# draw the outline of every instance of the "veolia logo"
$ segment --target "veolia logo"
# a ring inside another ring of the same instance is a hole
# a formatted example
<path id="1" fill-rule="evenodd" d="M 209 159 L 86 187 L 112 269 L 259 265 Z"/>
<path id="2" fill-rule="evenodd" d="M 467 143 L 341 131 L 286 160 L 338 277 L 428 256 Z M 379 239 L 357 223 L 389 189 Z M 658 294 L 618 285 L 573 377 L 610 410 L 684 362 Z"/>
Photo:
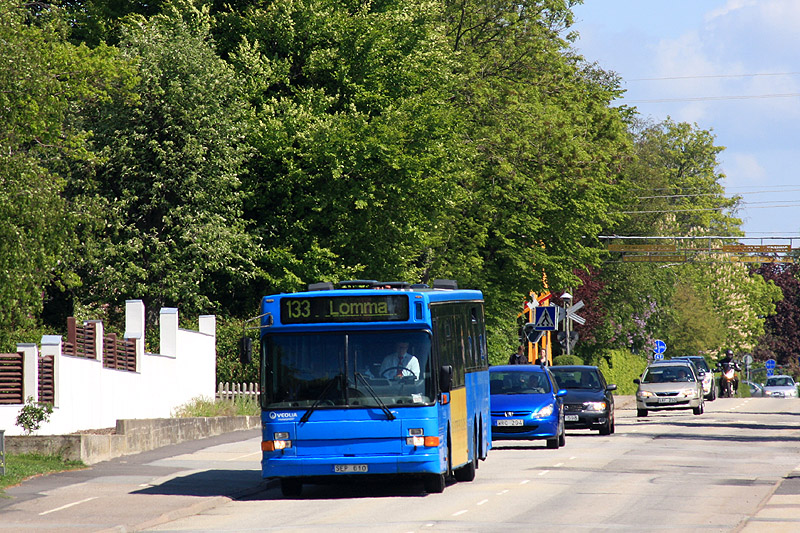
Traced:
<path id="1" fill-rule="evenodd" d="M 279 419 L 284 420 L 292 419 L 297 417 L 297 413 L 293 412 L 269 412 L 269 418 L 273 420 Z"/>

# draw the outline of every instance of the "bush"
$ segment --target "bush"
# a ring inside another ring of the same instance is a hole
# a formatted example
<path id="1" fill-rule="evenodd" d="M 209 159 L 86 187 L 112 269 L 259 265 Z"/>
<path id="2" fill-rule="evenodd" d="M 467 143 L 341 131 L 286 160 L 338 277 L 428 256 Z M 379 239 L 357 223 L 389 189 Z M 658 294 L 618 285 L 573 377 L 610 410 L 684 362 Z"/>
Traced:
<path id="1" fill-rule="evenodd" d="M 621 395 L 634 395 L 636 391 L 637 387 L 633 382 L 634 379 L 639 378 L 647 365 L 647 361 L 644 357 L 630 353 L 626 350 L 604 350 L 595 355 L 595 356 L 590 364 L 597 366 L 604 376 L 608 384 L 617 384 L 617 389 L 614 394 Z"/>
<path id="2" fill-rule="evenodd" d="M 582 358 L 574 355 L 568 355 L 560 355 L 553 358 L 553 365 L 583 365 L 585 364 Z"/>
<path id="3" fill-rule="evenodd" d="M 25 435 L 29 435 L 38 430 L 43 422 L 47 422 L 53 411 L 52 405 L 48 403 L 35 402 L 32 397 L 28 397 L 25 403 L 17 417 L 16 421 L 16 425 L 23 428 Z"/>

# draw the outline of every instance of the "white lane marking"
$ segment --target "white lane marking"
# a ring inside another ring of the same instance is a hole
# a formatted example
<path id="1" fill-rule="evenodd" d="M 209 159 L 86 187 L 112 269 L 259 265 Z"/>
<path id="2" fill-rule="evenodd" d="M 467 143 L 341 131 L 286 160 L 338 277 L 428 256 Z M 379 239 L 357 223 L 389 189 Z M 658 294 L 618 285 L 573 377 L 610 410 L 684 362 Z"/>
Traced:
<path id="1" fill-rule="evenodd" d="M 254 456 L 259 457 L 263 454 L 260 452 L 253 452 L 251 453 L 246 454 L 233 458 L 225 460 L 227 461 L 236 461 L 244 458 Z"/>
<path id="2" fill-rule="evenodd" d="M 545 470 L 538 473 L 540 474 L 537 475 L 541 476 L 546 474 L 550 471 L 549 470 Z"/>
<path id="3" fill-rule="evenodd" d="M 497 493 L 497 495 L 502 495 L 508 492 L 507 488 L 506 490 L 503 490 Z"/>
<path id="4" fill-rule="evenodd" d="M 462 510 L 452 514 L 452 516 L 458 516 L 460 515 L 468 512 L 468 510 Z"/>
<path id="5" fill-rule="evenodd" d="M 482 505 L 486 503 L 488 503 L 489 500 L 488 499 L 484 499 L 477 503 L 478 506 Z"/>
<path id="6" fill-rule="evenodd" d="M 522 480 L 520 483 L 520 485 L 522 485 L 526 484 L 530 482 L 530 480 L 525 479 L 527 480 Z"/>
<path id="7" fill-rule="evenodd" d="M 99 498 L 96 496 L 94 497 L 90 497 L 79 501 L 64 505 L 60 507 L 39 513 L 40 517 L 54 512 L 60 511 L 80 504 Z"/>
<path id="8" fill-rule="evenodd" d="M 573 456 L 568 459 L 573 460 L 577 458 L 577 456 Z"/>
<path id="9" fill-rule="evenodd" d="M 563 466 L 564 463 L 558 463 L 553 466 L 555 467 L 559 467 Z"/>

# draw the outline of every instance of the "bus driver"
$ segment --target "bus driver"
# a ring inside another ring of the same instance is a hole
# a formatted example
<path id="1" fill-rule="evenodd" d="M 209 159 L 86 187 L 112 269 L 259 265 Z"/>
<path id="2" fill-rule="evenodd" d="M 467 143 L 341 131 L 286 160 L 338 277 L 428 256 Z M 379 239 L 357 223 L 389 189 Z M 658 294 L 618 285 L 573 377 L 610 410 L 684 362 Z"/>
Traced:
<path id="1" fill-rule="evenodd" d="M 400 341 L 395 344 L 395 351 L 385 357 L 380 368 L 379 377 L 390 378 L 413 377 L 415 380 L 419 380 L 420 370 L 419 363 L 416 357 L 408 353 L 409 343 Z"/>

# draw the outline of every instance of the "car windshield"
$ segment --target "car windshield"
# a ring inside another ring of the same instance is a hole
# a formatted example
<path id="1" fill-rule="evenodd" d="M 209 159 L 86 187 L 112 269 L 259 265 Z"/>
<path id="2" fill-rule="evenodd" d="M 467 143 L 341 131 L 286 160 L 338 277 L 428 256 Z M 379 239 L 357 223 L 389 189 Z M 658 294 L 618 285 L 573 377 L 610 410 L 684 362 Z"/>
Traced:
<path id="1" fill-rule="evenodd" d="M 262 399 L 264 408 L 311 407 L 319 408 L 334 407 L 380 407 L 384 405 L 422 405 L 432 403 L 435 396 L 434 381 L 431 376 L 430 335 L 424 331 L 350 332 L 266 335 L 262 344 Z"/>
<path id="2" fill-rule="evenodd" d="M 701 357 L 694 357 L 689 359 L 692 363 L 693 362 L 698 369 L 706 373 L 710 373 L 710 369 L 705 359 Z"/>
<path id="3" fill-rule="evenodd" d="M 659 366 L 649 367 L 646 371 L 642 379 L 642 383 L 661 383 L 684 382 L 694 382 L 696 381 L 690 369 L 685 366 L 668 366 Z"/>
<path id="4" fill-rule="evenodd" d="M 551 367 L 550 371 L 554 376 L 560 389 L 574 389 L 597 390 L 602 389 L 602 385 L 595 369 L 571 369 L 567 368 Z"/>
<path id="5" fill-rule="evenodd" d="M 491 372 L 490 383 L 490 390 L 491 394 L 503 395 L 520 394 L 543 394 L 551 392 L 550 382 L 544 372 L 510 371 L 508 372 L 498 371 L 496 372 Z"/>
<path id="6" fill-rule="evenodd" d="M 766 386 L 794 386 L 794 382 L 792 378 L 787 376 L 780 376 L 776 377 L 771 377 L 767 379 Z"/>

